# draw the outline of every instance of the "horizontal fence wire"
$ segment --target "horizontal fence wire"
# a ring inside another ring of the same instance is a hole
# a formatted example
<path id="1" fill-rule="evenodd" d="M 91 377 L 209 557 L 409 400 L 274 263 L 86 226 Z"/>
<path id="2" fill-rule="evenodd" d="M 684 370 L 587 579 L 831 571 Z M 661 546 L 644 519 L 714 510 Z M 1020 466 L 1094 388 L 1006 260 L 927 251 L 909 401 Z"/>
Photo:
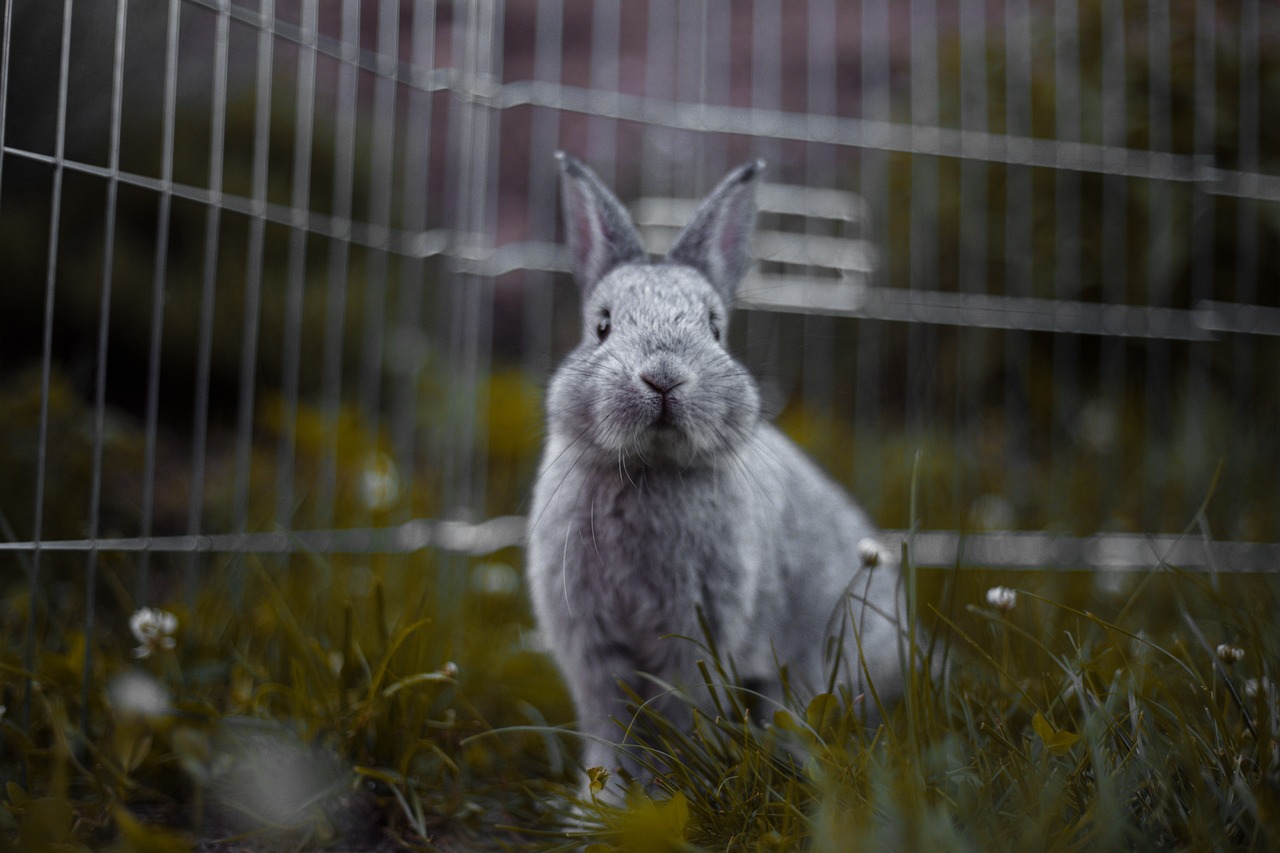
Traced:
<path id="1" fill-rule="evenodd" d="M 544 81 L 503 82 L 498 76 L 452 68 L 424 68 L 375 51 L 360 48 L 353 63 L 357 69 L 395 78 L 399 86 L 423 92 L 445 91 L 496 110 L 533 106 L 670 128 L 830 144 L 997 163 L 1179 182 L 1195 182 L 1203 192 L 1275 201 L 1280 200 L 1280 176 L 1217 168 L 1205 163 L 1203 155 L 1126 148 L 1122 146 L 893 122 L 702 103 L 682 103 L 610 90 L 603 91 Z M 261 29 L 267 34 L 336 59 L 349 59 L 345 43 L 284 21 L 262 18 L 245 7 L 208 0 L 182 0 L 187 4 L 229 13 L 232 19 Z"/>
<path id="2" fill-rule="evenodd" d="M 1242 171 L 1211 166 L 1203 156 L 990 132 L 745 107 L 679 103 L 643 96 L 535 81 L 482 84 L 449 68 L 428 73 L 429 82 L 413 84 L 413 74 L 396 82 L 423 93 L 449 92 L 461 99 L 497 111 L 531 106 L 675 130 L 708 132 L 919 155 L 1193 185 L 1198 192 L 1263 201 L 1280 201 L 1280 176 L 1254 171 Z M 444 251 L 426 234 L 398 235 L 370 223 L 331 218 L 287 205 L 269 204 L 199 187 L 174 185 L 161 179 L 5 145 L 4 154 L 121 182 L 201 203 L 218 205 L 234 212 L 267 216 L 271 222 L 416 256 Z"/>
<path id="3" fill-rule="evenodd" d="M 912 532 L 888 529 L 881 534 L 882 544 L 895 553 L 906 543 L 914 566 L 930 569 L 951 569 L 962 565 L 997 569 L 1031 569 L 1061 571 L 1116 571 L 1167 570 L 1270 574 L 1280 573 L 1280 544 L 1216 541 L 1198 535 L 1098 534 L 1083 537 L 1037 532 L 998 531 L 977 533 L 932 530 Z M 412 554 L 429 549 L 471 556 L 484 556 L 524 545 L 528 520 L 522 516 L 499 516 L 476 523 L 454 520 L 416 519 L 396 525 L 376 528 L 276 531 L 41 542 L 40 549 L 50 552 L 102 552 L 188 554 L 339 555 Z M 0 553 L 28 551 L 27 543 L 0 543 Z"/>

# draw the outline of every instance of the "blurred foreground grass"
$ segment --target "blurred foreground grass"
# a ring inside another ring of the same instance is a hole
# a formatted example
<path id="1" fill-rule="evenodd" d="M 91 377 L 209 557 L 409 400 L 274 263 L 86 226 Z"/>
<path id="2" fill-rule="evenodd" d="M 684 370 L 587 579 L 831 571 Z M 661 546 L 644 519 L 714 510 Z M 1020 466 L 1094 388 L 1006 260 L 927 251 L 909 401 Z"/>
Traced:
<path id="1" fill-rule="evenodd" d="M 4 792 L 0 821 L 5 850 L 570 849 L 589 843 L 622 850 L 946 849 L 950 850 L 1273 849 L 1280 840 L 1280 754 L 1276 682 L 1280 643 L 1273 626 L 1280 585 L 1273 576 L 1191 576 L 1171 567 L 1102 579 L 1079 573 L 919 572 L 918 617 L 938 630 L 933 654 L 949 658 L 948 677 L 935 685 L 916 680 L 908 700 L 881 730 L 861 728 L 849 696 L 820 697 L 806 707 L 762 708 L 723 690 L 690 734 L 642 712 L 637 722 L 662 758 L 658 783 L 632 796 L 626 809 L 572 805 L 577 789 L 570 705 L 531 628 L 514 551 L 454 564 L 432 557 L 269 561 L 250 557 L 210 572 L 191 605 L 165 603 L 178 619 L 172 649 L 157 641 L 139 658 L 126 620 L 131 601 L 111 569 L 104 580 L 119 596 L 87 642 L 81 601 L 49 607 L 20 584 L 5 591 L 0 652 Z M 28 725 L 24 719 L 22 638 L 32 617 L 38 639 Z M 450 571 L 465 578 L 461 600 L 444 608 L 435 596 Z M 1007 611 L 988 603 L 985 591 L 996 582 L 1019 591 Z M 244 582 L 239 598 L 227 592 L 233 575 Z"/>
<path id="2" fill-rule="evenodd" d="M 548 660 L 524 647 L 525 612 L 515 568 L 494 559 L 468 568 L 471 590 L 449 627 L 420 617 L 434 605 L 437 573 L 429 560 L 353 562 L 299 559 L 288 565 L 248 558 L 212 577 L 242 576 L 243 594 L 236 599 L 217 581 L 202 586 L 192 607 L 170 605 L 178 623 L 173 649 L 159 647 L 142 659 L 127 624 L 111 624 L 96 632 L 83 692 L 87 649 L 79 608 L 45 609 L 18 590 L 4 601 L 4 774 L 11 782 L 3 828 L 25 851 L 38 839 L 96 849 L 116 837 L 143 850 L 156 841 L 137 829 L 132 836 L 123 809 L 145 822 L 176 825 L 195 835 L 241 839 L 245 849 L 335 841 L 369 845 L 417 841 L 447 826 L 451 834 L 479 831 L 535 805 L 527 790 L 565 761 L 561 745 L 544 735 L 509 735 L 469 745 L 466 739 L 495 727 L 565 721 L 569 714 Z M 30 734 L 22 732 L 21 653 L 27 613 L 34 614 L 43 643 L 36 663 Z"/>

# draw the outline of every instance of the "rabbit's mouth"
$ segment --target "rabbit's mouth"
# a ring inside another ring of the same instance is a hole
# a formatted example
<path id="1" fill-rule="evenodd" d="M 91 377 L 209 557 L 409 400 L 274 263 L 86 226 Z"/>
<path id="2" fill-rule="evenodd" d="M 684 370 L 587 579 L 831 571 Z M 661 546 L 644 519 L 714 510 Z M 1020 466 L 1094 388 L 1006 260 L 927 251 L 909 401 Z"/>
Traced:
<path id="1" fill-rule="evenodd" d="M 677 459 L 682 460 L 686 459 L 692 450 L 687 427 L 679 407 L 666 403 L 657 408 L 649 422 L 642 428 L 643 442 L 646 447 L 645 454 L 653 458 L 669 460 Z"/>
<path id="2" fill-rule="evenodd" d="M 659 431 L 672 431 L 677 430 L 679 426 L 676 414 L 676 405 L 671 399 L 664 397 L 650 428 Z"/>

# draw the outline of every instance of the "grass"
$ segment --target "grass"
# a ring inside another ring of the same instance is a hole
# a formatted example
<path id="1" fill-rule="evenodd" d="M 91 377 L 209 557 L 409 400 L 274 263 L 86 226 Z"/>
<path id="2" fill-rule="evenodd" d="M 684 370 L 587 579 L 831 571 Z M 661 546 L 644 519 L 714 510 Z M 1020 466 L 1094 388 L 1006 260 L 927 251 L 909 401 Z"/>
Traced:
<path id="1" fill-rule="evenodd" d="M 1278 587 L 1275 578 L 1190 575 L 1165 565 L 1102 587 L 1085 574 L 919 572 L 917 616 L 937 629 L 933 655 L 949 659 L 945 677 L 932 682 L 917 674 L 906 700 L 882 728 L 864 728 L 848 695 L 820 696 L 805 707 L 765 708 L 742 692 L 719 689 L 704 698 L 693 731 L 681 731 L 641 707 L 629 724 L 644 733 L 656 781 L 630 792 L 625 808 L 578 802 L 572 712 L 552 666 L 538 648 L 516 572 L 518 553 L 451 567 L 429 560 L 352 564 L 306 558 L 273 565 L 250 558 L 211 574 L 190 608 L 172 604 L 178 623 L 174 645 L 135 659 L 125 597 L 103 606 L 84 682 L 87 645 L 76 606 L 50 607 L 17 585 L 3 602 L 3 775 L 8 784 L 0 811 L 0 840 L 16 850 L 502 849 L 741 850 L 944 849 L 956 850 L 1271 849 L 1280 841 L 1280 760 L 1276 684 L 1280 650 L 1273 626 Z M 29 726 L 24 725 L 22 642 L 28 612 L 36 615 L 40 649 L 33 676 Z M 466 572 L 466 593 L 460 609 L 441 609 L 433 599 L 441 571 Z M 1017 604 L 1006 611 L 987 606 L 984 590 L 997 581 L 1018 590 Z M 233 600 L 220 582 L 237 572 L 243 577 L 243 600 Z M 1225 641 L 1243 650 L 1243 659 L 1226 664 L 1215 649 Z M 707 654 L 709 669 L 730 665 Z"/>
<path id="2" fill-rule="evenodd" d="M 643 707 L 619 724 L 643 732 L 655 781 L 630 793 L 624 807 L 577 801 L 580 773 L 572 707 L 533 626 L 520 580 L 521 552 L 508 551 L 468 560 L 441 554 L 203 558 L 192 589 L 185 566 L 151 555 L 148 601 L 176 614 L 174 643 L 137 658 L 129 623 L 143 570 L 136 556 L 103 552 L 97 560 L 95 625 L 87 628 L 83 555 L 44 553 L 40 583 L 31 588 L 19 560 L 7 556 L 0 595 L 0 850 L 217 851 L 343 849 L 843 850 L 858 847 L 961 850 L 1270 849 L 1280 843 L 1280 701 L 1274 687 L 1280 656 L 1275 621 L 1280 575 L 1190 574 L 1165 564 L 1134 573 L 994 572 L 975 567 L 908 572 L 913 614 L 932 632 L 931 654 L 949 665 L 939 681 L 914 678 L 906 700 L 880 729 L 860 726 L 856 708 L 876 698 L 839 695 L 773 708 L 738 690 L 688 698 L 704 708 L 691 731 L 678 730 Z M 300 484 L 311 484 L 327 453 L 336 452 L 338 527 L 432 514 L 430 489 L 401 490 L 398 504 L 372 511 L 360 476 L 381 439 L 352 414 L 332 443 L 326 415 L 304 408 L 299 419 L 296 468 Z M 90 465 L 91 411 L 62 380 L 53 384 L 46 532 L 74 539 Z M 502 507 L 518 507 L 537 441 L 537 391 L 508 375 L 490 384 L 495 434 L 511 443 L 490 446 L 491 497 Z M 930 447 L 908 475 L 870 493 L 895 495 L 898 516 L 963 527 L 969 500 L 950 490 L 952 459 Z M 125 425 L 112 431 L 104 468 L 104 529 L 130 531 L 141 437 Z M 249 514 L 269 520 L 276 503 L 276 406 L 267 400 L 255 450 Z M 38 400 L 34 385 L 13 380 L 4 410 L 11 481 L 30 482 L 21 442 Z M 185 507 L 186 488 L 172 483 L 156 492 L 164 518 Z M 989 605 L 986 591 L 997 584 L 1018 591 L 1009 610 Z M 1081 487 L 1060 515 L 1071 519 L 1097 489 Z M 791 432 L 810 446 L 827 434 L 820 424 Z M 732 668 L 706 648 L 707 672 Z M 1241 660 L 1218 658 L 1223 642 L 1241 649 Z M 304 520 L 315 488 L 298 488 Z M 33 663 L 26 658 L 28 627 L 35 639 Z M 22 531 L 30 520 L 3 519 Z"/>
<path id="3" fill-rule="evenodd" d="M 472 560 L 443 556 L 226 556 L 189 566 L 105 552 L 97 559 L 96 622 L 86 635 L 83 555 L 46 554 L 35 590 L 17 558 L 7 557 L 0 588 L 0 850 L 574 849 L 841 850 L 857 847 L 972 850 L 1273 849 L 1280 841 L 1280 713 L 1275 686 L 1280 647 L 1274 628 L 1280 575 L 1190 574 L 1165 564 L 1130 574 L 988 571 L 976 567 L 908 572 L 912 615 L 932 631 L 932 657 L 947 660 L 945 679 L 913 679 L 906 701 L 876 730 L 859 725 L 857 707 L 875 698 L 836 694 L 774 708 L 737 689 L 702 695 L 692 731 L 678 730 L 643 707 L 621 722 L 644 733 L 655 781 L 616 806 L 578 800 L 581 773 L 571 703 L 535 632 L 521 583 L 522 553 L 510 550 Z M 49 406 L 58 451 L 50 456 L 47 533 L 74 539 L 90 462 L 91 413 L 66 382 L 55 382 Z M 500 506 L 518 506 L 536 446 L 538 395 L 515 378 L 498 378 L 490 398 L 512 404 L 489 415 L 510 446 L 490 447 L 490 492 Z M 893 488 L 901 516 L 939 526 L 964 518 L 969 501 L 949 489 L 951 457 L 930 451 Z M 361 473 L 383 440 L 352 416 L 337 447 L 337 527 L 384 521 L 361 495 Z M 104 457 L 104 529 L 132 531 L 130 480 L 141 456 L 139 434 L 118 427 Z M 178 617 L 172 645 L 139 658 L 129 623 L 143 572 L 153 601 Z M 4 413 L 13 482 L 27 482 L 21 441 L 38 400 L 34 386 L 13 380 Z M 250 515 L 272 517 L 275 411 L 269 400 L 263 414 Z M 306 483 L 330 451 L 325 415 L 303 409 L 297 429 L 297 468 Z M 430 489 L 415 488 L 379 513 L 431 516 Z M 998 584 L 1019 591 L 1014 608 L 989 606 L 986 591 Z M 732 669 L 708 647 L 703 657 L 710 675 Z M 1218 656 L 1222 642 L 1243 650 L 1239 661 Z M 28 625 L 36 644 L 28 667 Z"/>

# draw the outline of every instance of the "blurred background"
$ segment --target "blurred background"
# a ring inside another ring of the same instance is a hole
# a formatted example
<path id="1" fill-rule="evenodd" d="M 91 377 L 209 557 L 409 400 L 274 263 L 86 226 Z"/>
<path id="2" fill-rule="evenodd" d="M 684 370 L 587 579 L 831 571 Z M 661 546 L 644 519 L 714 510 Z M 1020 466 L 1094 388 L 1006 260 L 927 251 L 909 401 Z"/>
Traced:
<path id="1" fill-rule="evenodd" d="M 541 390 L 551 369 L 579 337 L 577 299 L 559 243 L 555 150 L 583 157 L 628 204 L 656 250 L 724 171 L 752 156 L 767 159 L 756 272 L 745 285 L 731 346 L 760 378 L 769 414 L 856 495 L 884 528 L 983 533 L 1008 565 L 1061 567 L 1049 545 L 1070 536 L 1180 534 L 1239 543 L 1276 543 L 1280 517 L 1280 8 L 1257 0 L 944 0 L 812 2 L 305 0 L 6 0 L 0 78 L 0 277 L 0 497 L 5 585 L 57 602 L 101 581 L 127 606 L 179 598 L 201 584 L 231 585 L 246 554 L 326 554 L 332 568 L 440 550 L 466 555 L 516 547 L 541 440 Z M 1273 569 L 1276 551 L 1239 546 L 1228 569 Z M 996 561 L 939 548 L 936 563 Z"/>

